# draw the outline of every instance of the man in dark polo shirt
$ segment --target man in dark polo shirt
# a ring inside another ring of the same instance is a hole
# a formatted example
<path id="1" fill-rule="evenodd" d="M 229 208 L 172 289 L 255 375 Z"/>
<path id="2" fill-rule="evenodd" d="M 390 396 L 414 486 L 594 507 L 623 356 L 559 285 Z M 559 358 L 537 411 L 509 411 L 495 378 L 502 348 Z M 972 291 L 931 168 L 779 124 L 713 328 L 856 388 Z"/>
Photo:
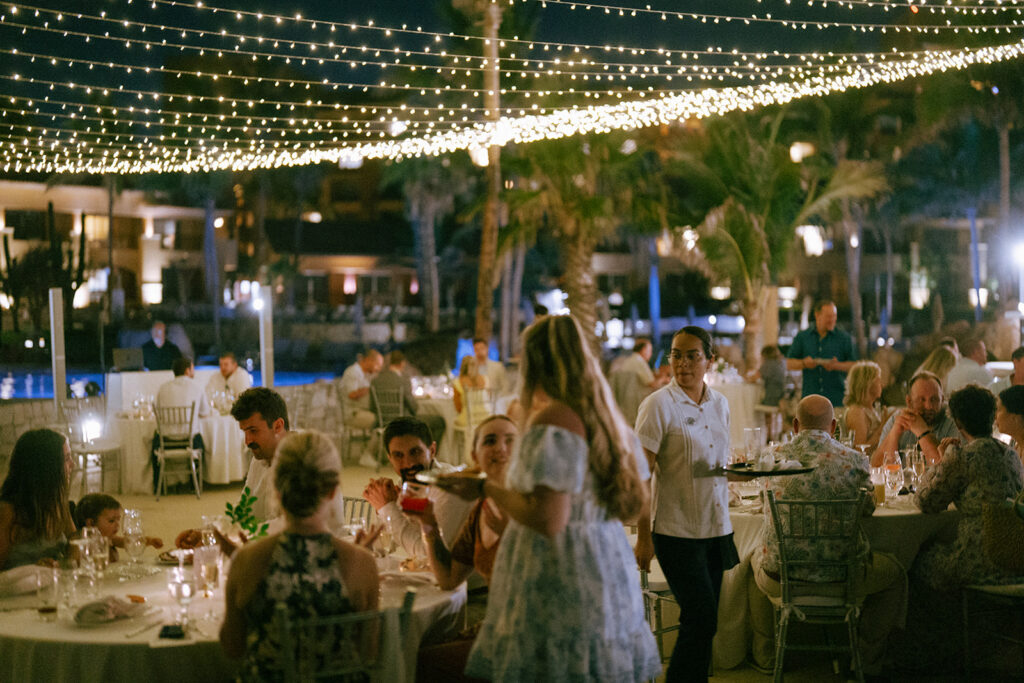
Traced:
<path id="1" fill-rule="evenodd" d="M 144 365 L 148 370 L 171 370 L 174 361 L 183 355 L 179 348 L 173 343 L 166 339 L 166 325 L 161 321 L 155 321 L 151 329 L 151 339 L 143 344 L 142 349 L 143 353 Z"/>
<path id="2" fill-rule="evenodd" d="M 802 369 L 802 396 L 817 394 L 827 397 L 834 406 L 842 406 L 846 374 L 858 358 L 850 335 L 835 329 L 837 318 L 836 304 L 828 299 L 817 302 L 814 309 L 815 326 L 797 333 L 788 354 L 787 367 L 791 370 Z"/>

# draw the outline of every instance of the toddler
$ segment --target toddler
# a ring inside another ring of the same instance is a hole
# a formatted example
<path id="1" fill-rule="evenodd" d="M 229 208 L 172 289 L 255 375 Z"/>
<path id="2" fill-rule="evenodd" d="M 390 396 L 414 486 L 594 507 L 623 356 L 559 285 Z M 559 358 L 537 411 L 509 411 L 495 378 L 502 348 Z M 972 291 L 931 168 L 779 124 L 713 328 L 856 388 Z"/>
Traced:
<path id="1" fill-rule="evenodd" d="M 84 496 L 75 507 L 74 513 L 76 528 L 82 528 L 89 526 L 96 527 L 104 537 L 110 538 L 110 562 L 117 561 L 117 553 L 116 548 L 125 546 L 123 537 L 118 535 L 119 527 L 122 515 L 120 503 L 111 496 L 99 493 L 92 493 Z M 162 539 L 148 536 L 145 539 L 146 544 L 155 548 L 161 548 L 163 544 Z"/>

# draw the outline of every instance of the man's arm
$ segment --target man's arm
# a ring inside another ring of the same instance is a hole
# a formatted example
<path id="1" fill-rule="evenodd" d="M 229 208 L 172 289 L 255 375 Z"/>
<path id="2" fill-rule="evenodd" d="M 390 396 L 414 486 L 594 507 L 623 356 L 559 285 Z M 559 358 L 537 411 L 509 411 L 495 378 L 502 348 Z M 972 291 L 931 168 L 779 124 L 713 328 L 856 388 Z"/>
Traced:
<path id="1" fill-rule="evenodd" d="M 878 467 L 882 466 L 885 454 L 889 452 L 894 452 L 898 451 L 899 445 L 899 440 L 903 433 L 904 429 L 901 425 L 898 414 L 888 426 L 888 431 L 884 432 L 878 446 L 871 456 L 870 463 L 870 467 Z"/>

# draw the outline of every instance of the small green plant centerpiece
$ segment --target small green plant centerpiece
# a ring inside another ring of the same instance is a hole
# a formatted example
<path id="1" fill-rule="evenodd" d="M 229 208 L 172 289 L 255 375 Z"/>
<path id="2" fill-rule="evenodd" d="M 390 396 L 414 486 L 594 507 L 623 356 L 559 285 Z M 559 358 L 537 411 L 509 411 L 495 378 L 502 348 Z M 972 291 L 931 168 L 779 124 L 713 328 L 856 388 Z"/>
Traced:
<path id="1" fill-rule="evenodd" d="M 230 503 L 226 503 L 226 513 L 230 520 L 250 539 L 266 535 L 269 526 L 269 522 L 262 522 L 253 515 L 253 505 L 258 498 L 250 492 L 249 487 L 244 487 L 239 502 L 234 506 Z"/>

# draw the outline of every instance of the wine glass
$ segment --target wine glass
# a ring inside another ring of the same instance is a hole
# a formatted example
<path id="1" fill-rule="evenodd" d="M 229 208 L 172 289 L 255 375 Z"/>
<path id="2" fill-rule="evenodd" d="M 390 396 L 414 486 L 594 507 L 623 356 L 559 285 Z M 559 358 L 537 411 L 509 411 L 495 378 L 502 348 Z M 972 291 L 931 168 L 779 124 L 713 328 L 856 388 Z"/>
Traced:
<path id="1" fill-rule="evenodd" d="M 887 453 L 883 463 L 885 479 L 886 498 L 895 501 L 898 494 L 903 485 L 904 480 L 902 463 L 899 454 L 894 452 Z"/>
<path id="2" fill-rule="evenodd" d="M 182 626 L 183 630 L 187 630 L 188 622 L 188 608 L 196 592 L 196 584 L 192 573 L 179 567 L 167 569 L 167 584 L 170 595 L 178 604 L 179 608 L 175 623 Z"/>
<path id="3" fill-rule="evenodd" d="M 193 550 L 193 568 L 196 579 L 201 583 L 205 598 L 210 598 L 218 586 L 219 579 L 220 553 L 219 547 L 214 546 L 199 546 Z"/>
<path id="4" fill-rule="evenodd" d="M 145 537 L 142 533 L 141 528 L 134 528 L 130 531 L 127 531 L 124 535 L 124 548 L 129 557 L 130 562 L 125 571 L 126 578 L 137 578 L 140 574 L 138 564 L 144 552 L 146 544 Z"/>

